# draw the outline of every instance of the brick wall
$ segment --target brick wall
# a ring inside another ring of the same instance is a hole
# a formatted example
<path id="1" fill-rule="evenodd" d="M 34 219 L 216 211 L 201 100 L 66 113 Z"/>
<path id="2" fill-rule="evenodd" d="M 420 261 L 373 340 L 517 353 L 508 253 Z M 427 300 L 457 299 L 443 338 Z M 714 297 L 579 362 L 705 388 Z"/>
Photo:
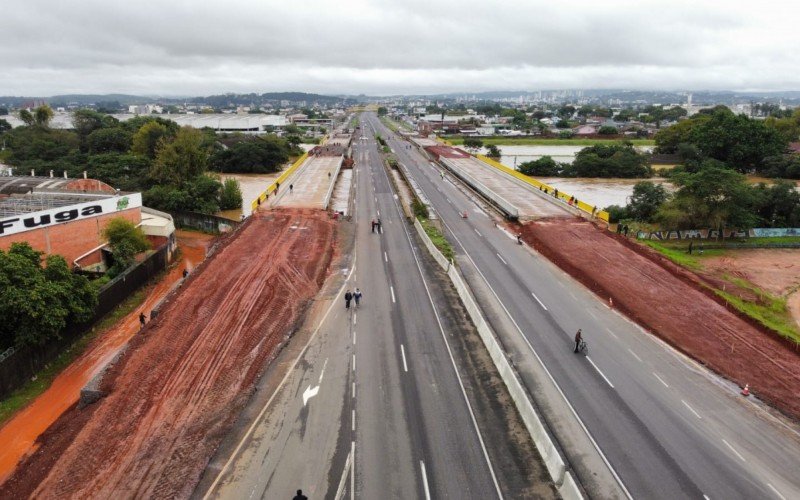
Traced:
<path id="1" fill-rule="evenodd" d="M 103 243 L 102 232 L 110 220 L 120 216 L 138 225 L 141 221 L 141 208 L 135 208 L 89 218 L 54 225 L 39 229 L 6 236 L 0 237 L 0 249 L 6 250 L 15 242 L 22 242 L 26 241 L 35 249 L 42 251 L 46 254 L 58 254 L 64 256 L 71 268 L 74 260 L 78 257 Z"/>

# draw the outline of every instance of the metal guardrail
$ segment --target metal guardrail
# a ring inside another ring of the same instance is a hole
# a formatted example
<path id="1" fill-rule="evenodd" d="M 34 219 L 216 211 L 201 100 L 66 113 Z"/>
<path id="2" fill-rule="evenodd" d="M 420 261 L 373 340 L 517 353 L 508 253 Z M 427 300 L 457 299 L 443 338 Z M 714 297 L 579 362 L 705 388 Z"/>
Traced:
<path id="1" fill-rule="evenodd" d="M 2 362 L 6 359 L 13 355 L 15 351 L 15 347 L 9 347 L 9 348 L 1 353 L 0 354 L 0 362 Z"/>

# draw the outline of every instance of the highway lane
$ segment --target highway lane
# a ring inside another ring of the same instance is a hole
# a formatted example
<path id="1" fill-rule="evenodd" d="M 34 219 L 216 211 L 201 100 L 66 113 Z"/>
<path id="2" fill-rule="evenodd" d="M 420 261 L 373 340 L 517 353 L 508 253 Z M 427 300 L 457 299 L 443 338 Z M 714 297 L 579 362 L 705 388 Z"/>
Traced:
<path id="1" fill-rule="evenodd" d="M 448 346 L 438 314 L 441 301 L 429 294 L 428 283 L 418 259 L 420 250 L 408 231 L 372 137 L 354 147 L 355 223 L 354 263 L 339 287 L 329 292 L 310 321 L 317 325 L 278 387 L 266 388 L 260 408 L 251 409 L 253 424 L 239 433 L 212 462 L 195 498 L 288 498 L 300 487 L 312 498 L 348 497 L 353 498 L 495 498 L 503 496 Z M 343 292 L 359 287 L 365 295 L 359 307 L 344 308 Z M 371 233 L 370 219 L 381 217 L 383 233 Z M 265 397 L 269 389 L 275 396 Z"/>
<path id="2" fill-rule="evenodd" d="M 389 142 L 431 201 L 456 242 L 460 264 L 472 286 L 490 287 L 502 302 L 519 331 L 504 331 L 506 337 L 524 335 L 524 339 L 538 354 L 634 497 L 651 498 L 701 497 L 720 498 L 775 498 L 796 496 L 799 490 L 795 473 L 800 463 L 797 434 L 735 395 L 734 390 L 603 305 L 593 295 L 540 256 L 517 244 L 488 218 L 480 216 L 475 204 L 456 186 L 440 178 L 437 170 L 407 143 L 394 138 Z M 572 354 L 572 336 L 578 327 L 584 328 L 592 351 L 588 359 Z M 589 471 L 581 469 L 581 457 L 568 457 L 584 480 Z M 383 136 L 394 137 L 373 115 L 370 120 Z M 490 320 L 499 314 L 484 302 Z M 463 220 L 457 212 L 466 210 L 473 216 Z"/>

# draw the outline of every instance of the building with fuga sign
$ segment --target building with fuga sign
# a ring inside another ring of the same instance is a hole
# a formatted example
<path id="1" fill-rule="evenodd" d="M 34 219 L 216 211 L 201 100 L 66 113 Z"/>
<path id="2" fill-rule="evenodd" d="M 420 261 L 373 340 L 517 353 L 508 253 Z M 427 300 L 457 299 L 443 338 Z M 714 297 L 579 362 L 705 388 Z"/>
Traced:
<path id="1" fill-rule="evenodd" d="M 0 249 L 8 250 L 14 242 L 27 242 L 35 249 L 45 253 L 62 255 L 71 267 L 89 268 L 103 263 L 103 250 L 106 244 L 103 231 L 110 221 L 116 218 L 123 218 L 141 227 L 155 247 L 167 244 L 174 248 L 174 227 L 171 216 L 142 207 L 142 193 L 120 193 L 112 187 L 98 180 L 12 176 L 0 178 Z"/>

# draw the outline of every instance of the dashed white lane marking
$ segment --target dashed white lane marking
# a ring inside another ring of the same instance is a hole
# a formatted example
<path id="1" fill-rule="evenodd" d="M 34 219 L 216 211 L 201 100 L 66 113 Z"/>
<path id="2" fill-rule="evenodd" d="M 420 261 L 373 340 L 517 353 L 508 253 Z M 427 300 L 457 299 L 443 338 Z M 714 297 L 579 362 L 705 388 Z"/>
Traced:
<path id="1" fill-rule="evenodd" d="M 386 252 L 384 252 L 385 263 L 386 261 L 388 264 L 388 256 Z"/>
<path id="2" fill-rule="evenodd" d="M 606 328 L 606 329 L 610 335 L 611 334 L 614 338 L 618 338 L 616 334 L 609 328 Z"/>
<path id="3" fill-rule="evenodd" d="M 699 419 L 703 419 L 702 418 L 699 413 L 694 410 L 686 401 L 682 400 L 681 400 L 684 405 Z"/>
<path id="4" fill-rule="evenodd" d="M 745 458 L 731 445 L 724 439 L 722 439 L 722 441 L 739 459 L 745 462 L 746 462 Z"/>
<path id="5" fill-rule="evenodd" d="M 393 286 L 390 286 L 390 290 L 393 304 L 394 303 L 396 303 L 395 295 L 394 293 Z"/>
<path id="6" fill-rule="evenodd" d="M 633 351 L 629 348 L 627 349 L 630 354 L 636 358 L 639 362 L 643 362 L 641 358 Z"/>
<path id="7" fill-rule="evenodd" d="M 353 333 L 353 343 L 355 346 L 357 339 L 357 332 L 354 328 Z"/>
<path id="8" fill-rule="evenodd" d="M 378 210 L 376 210 L 377 216 L 380 217 L 380 211 Z"/>
<path id="9" fill-rule="evenodd" d="M 774 486 L 769 483 L 767 483 L 767 485 L 780 499 L 785 500 L 786 500 L 786 496 L 785 498 Z"/>
<path id="10" fill-rule="evenodd" d="M 546 306 L 543 303 L 536 295 L 535 293 L 531 292 L 531 294 L 534 298 L 540 305 L 546 312 L 548 310 Z"/>
<path id="11" fill-rule="evenodd" d="M 496 253 L 496 254 L 501 261 L 506 265 L 508 265 L 507 263 L 499 253 Z"/>
<path id="12" fill-rule="evenodd" d="M 351 397 L 354 398 L 355 398 L 356 390 L 355 382 L 352 382 L 352 388 Z"/>
<path id="13" fill-rule="evenodd" d="M 476 233 L 479 237 L 482 237 L 481 233 L 477 230 L 478 229 L 473 228 Z"/>
<path id="14" fill-rule="evenodd" d="M 401 344 L 401 352 L 404 370 L 406 372 L 408 372 L 408 370 L 406 358 L 403 344 Z"/>
<path id="15" fill-rule="evenodd" d="M 352 460 L 350 480 L 350 494 L 351 500 L 355 500 L 355 476 L 356 472 L 355 467 L 356 467 L 355 454 L 355 441 L 351 441 L 351 454 Z"/>
<path id="16" fill-rule="evenodd" d="M 354 373 L 356 370 L 356 358 L 354 353 L 352 356 L 352 369 Z"/>
<path id="17" fill-rule="evenodd" d="M 703 498 L 706 500 L 710 500 L 710 498 L 706 495 L 704 493 Z"/>
<path id="18" fill-rule="evenodd" d="M 667 388 L 669 388 L 669 386 L 657 373 L 653 372 L 653 375 Z"/>
<path id="19" fill-rule="evenodd" d="M 431 499 L 425 465 L 424 461 L 420 460 L 421 474 L 422 474 L 424 491 L 426 500 L 430 500 Z"/>
<path id="20" fill-rule="evenodd" d="M 608 384 L 611 388 L 614 388 L 614 386 L 610 381 L 604 374 L 591 359 L 587 355 L 586 358 L 595 369 L 602 377 Z"/>
<path id="21" fill-rule="evenodd" d="M 352 410 L 351 425 L 351 431 L 355 431 L 355 409 Z"/>
<path id="22" fill-rule="evenodd" d="M 357 323 L 357 313 L 354 312 L 353 319 L 353 324 L 356 325 Z"/>

